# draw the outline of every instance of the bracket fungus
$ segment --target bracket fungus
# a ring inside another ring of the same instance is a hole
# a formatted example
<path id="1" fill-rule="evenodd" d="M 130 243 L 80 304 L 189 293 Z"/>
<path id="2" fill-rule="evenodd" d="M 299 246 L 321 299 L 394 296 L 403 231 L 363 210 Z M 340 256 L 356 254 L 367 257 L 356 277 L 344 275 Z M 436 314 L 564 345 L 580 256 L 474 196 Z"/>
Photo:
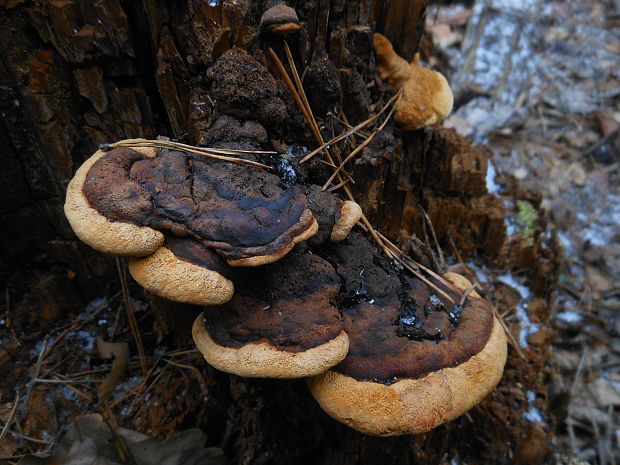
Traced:
<path id="1" fill-rule="evenodd" d="M 247 164 L 223 162 L 200 156 L 190 151 L 143 146 L 139 140 L 120 141 L 110 150 L 99 150 L 80 167 L 68 186 L 65 213 L 78 237 L 93 248 L 106 253 L 131 257 L 129 268 L 132 275 L 147 290 L 170 300 L 201 305 L 220 305 L 231 299 L 234 289 L 231 267 L 255 267 L 275 262 L 291 251 L 296 244 L 307 240 L 317 234 L 337 240 L 343 239 L 359 218 L 360 211 L 356 204 L 342 201 L 327 193 L 309 199 L 305 193 L 313 188 L 300 186 L 282 187 L 278 177 L 262 169 Z M 321 232 L 313 210 L 321 217 Z"/>
<path id="2" fill-rule="evenodd" d="M 447 80 L 442 74 L 422 66 L 419 63 L 419 54 L 415 55 L 411 63 L 409 63 L 395 52 L 389 40 L 381 34 L 375 32 L 373 42 L 376 55 L 377 65 L 376 67 L 381 79 L 395 86 L 402 88 L 402 94 L 395 106 L 394 119 L 402 125 L 404 129 L 410 131 L 441 122 L 451 113 L 453 105 L 453 95 Z"/>
<path id="3" fill-rule="evenodd" d="M 273 6 L 265 11 L 261 17 L 260 22 L 260 30 L 265 31 L 266 30 L 274 34 L 283 35 L 293 33 L 300 29 L 300 25 L 298 17 L 294 9 L 285 4 L 281 3 Z"/>
<path id="4" fill-rule="evenodd" d="M 348 353 L 348 336 L 343 330 L 342 317 L 333 302 L 339 294 L 340 281 L 336 272 L 328 262 L 316 255 L 305 252 L 295 252 L 276 264 L 265 267 L 264 272 L 245 280 L 241 279 L 245 284 L 226 305 L 218 308 L 208 307 L 196 320 L 193 327 L 193 335 L 195 343 L 209 364 L 222 371 L 245 377 L 296 378 L 320 374 L 340 362 Z"/>
<path id="5" fill-rule="evenodd" d="M 310 391 L 323 409 L 332 417 L 363 433 L 378 436 L 388 436 L 423 433 L 459 416 L 481 401 L 495 386 L 501 378 L 507 354 L 507 341 L 501 325 L 494 316 L 491 304 L 472 292 L 463 307 L 451 305 L 438 297 L 421 281 L 407 277 L 399 291 L 403 292 L 399 300 L 393 292 L 344 310 L 345 328 L 350 340 L 350 351 L 346 358 L 334 368 L 308 380 Z M 446 275 L 462 291 L 469 287 L 466 278 Z"/>

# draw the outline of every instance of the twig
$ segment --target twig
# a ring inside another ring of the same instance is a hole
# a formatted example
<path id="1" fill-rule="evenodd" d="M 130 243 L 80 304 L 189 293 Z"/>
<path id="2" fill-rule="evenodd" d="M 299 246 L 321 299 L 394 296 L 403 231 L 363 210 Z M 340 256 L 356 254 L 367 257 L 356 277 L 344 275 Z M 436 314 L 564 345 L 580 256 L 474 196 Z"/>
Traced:
<path id="1" fill-rule="evenodd" d="M 333 192 L 341 187 L 343 187 L 347 182 L 348 184 L 348 179 L 346 179 L 326 190 L 329 192 Z"/>
<path id="2" fill-rule="evenodd" d="M 122 291 L 129 324 L 130 327 L 137 345 L 138 353 L 143 374 L 146 375 L 147 371 L 147 367 L 145 354 L 140 332 L 136 321 L 128 289 L 126 272 L 125 267 L 121 265 L 120 259 L 116 256 L 116 263 L 117 269 L 121 283 L 121 287 Z"/>
<path id="3" fill-rule="evenodd" d="M 457 248 L 451 233 L 449 231 L 448 233 L 448 239 L 455 254 L 459 263 L 461 263 L 465 264 L 459 250 Z"/>
<path id="4" fill-rule="evenodd" d="M 1 445 L 9 429 L 13 422 L 19 402 L 20 398 L 19 388 L 17 388 L 16 396 L 14 402 L 14 404 L 9 414 L 9 416 L 0 434 L 0 445 Z"/>
<path id="5" fill-rule="evenodd" d="M 493 306 L 493 311 L 494 315 L 498 320 L 502 326 L 505 333 L 508 338 L 511 345 L 515 350 L 520 358 L 526 361 L 528 360 L 523 353 L 518 343 L 512 334 L 509 330 L 503 319 L 499 315 L 495 306 Z"/>
<path id="6" fill-rule="evenodd" d="M 220 155 L 224 153 L 261 154 L 274 154 L 278 152 L 270 151 L 256 151 L 234 150 L 227 150 L 197 147 L 185 144 L 175 142 L 143 139 L 132 139 L 134 140 L 122 141 L 110 144 L 102 144 L 103 149 L 123 147 L 155 147 L 160 148 L 175 149 L 196 154 L 226 162 L 246 164 L 271 170 L 274 168 L 254 161 L 238 158 Z"/>
<path id="7" fill-rule="evenodd" d="M 43 440 L 41 439 L 35 438 L 18 433 L 11 431 L 8 433 L 16 437 L 24 439 L 31 442 L 48 445 L 53 445 L 56 443 L 55 442 Z"/>
<path id="8" fill-rule="evenodd" d="M 340 117 L 336 115 L 330 111 L 327 114 L 337 121 L 341 123 L 343 125 L 348 129 L 352 129 L 353 127 L 348 121 L 346 117 L 342 112 L 341 110 L 342 117 Z M 364 138 L 368 138 L 369 134 L 364 133 L 361 131 L 357 131 L 353 134 L 356 134 Z"/>
<path id="9" fill-rule="evenodd" d="M 461 297 L 461 298 L 458 305 L 461 306 L 463 306 L 466 300 L 469 295 L 477 286 L 478 285 L 474 283 L 466 289 Z"/>
<path id="10" fill-rule="evenodd" d="M 440 258 L 441 270 L 445 265 L 445 261 L 443 253 L 435 232 L 433 224 L 428 214 L 422 206 L 419 206 L 423 213 L 424 217 L 426 221 L 430 227 L 431 233 L 438 253 Z"/>
<path id="11" fill-rule="evenodd" d="M 402 91 L 400 89 L 378 113 L 372 116 L 345 132 L 331 139 L 327 142 L 324 142 L 316 149 L 304 156 L 300 163 L 304 163 L 321 151 L 330 146 L 348 137 L 356 132 L 372 123 L 394 102 L 400 97 Z"/>
<path id="12" fill-rule="evenodd" d="M 432 277 L 445 287 L 459 295 L 461 294 L 456 287 L 449 281 L 442 276 L 406 255 L 394 244 L 386 238 L 383 234 L 379 233 L 382 239 L 401 255 L 404 259 L 409 261 L 426 273 Z"/>
<path id="13" fill-rule="evenodd" d="M 75 384 L 102 383 L 104 380 L 75 380 L 53 379 L 42 379 L 38 378 L 32 381 L 36 383 L 49 384 Z"/>
<path id="14" fill-rule="evenodd" d="M 44 356 L 46 352 L 47 340 L 48 340 L 47 335 L 43 341 L 43 344 L 36 363 L 33 375 L 32 380 L 33 381 L 38 378 L 43 361 L 45 357 Z M 34 384 L 32 381 L 29 385 L 26 396 L 24 405 L 27 407 L 29 402 L 32 390 Z"/>
<path id="15" fill-rule="evenodd" d="M 383 122 L 375 131 L 358 146 L 345 158 L 339 166 L 329 178 L 323 186 L 322 189 L 324 191 L 338 174 L 344 167 L 344 165 L 348 162 L 365 148 L 374 138 L 378 133 L 383 130 L 385 126 L 390 119 L 396 107 L 394 105 Z"/>

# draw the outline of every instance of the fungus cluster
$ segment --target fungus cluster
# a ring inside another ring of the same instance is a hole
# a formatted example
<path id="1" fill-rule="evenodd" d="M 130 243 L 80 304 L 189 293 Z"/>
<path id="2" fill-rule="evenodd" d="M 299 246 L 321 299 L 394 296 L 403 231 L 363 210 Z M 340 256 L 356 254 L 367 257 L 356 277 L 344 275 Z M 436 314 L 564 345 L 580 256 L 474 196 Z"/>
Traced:
<path id="1" fill-rule="evenodd" d="M 453 105 L 453 95 L 447 80 L 442 74 L 422 66 L 419 63 L 419 54 L 415 55 L 410 64 L 395 52 L 391 43 L 385 36 L 375 32 L 373 43 L 376 52 L 377 70 L 382 80 L 402 89 L 402 94 L 395 107 L 394 118 L 406 130 L 410 131 L 436 124 L 444 120 L 451 112 Z"/>
<path id="2" fill-rule="evenodd" d="M 366 434 L 382 436 L 422 433 L 455 418 L 477 403 L 499 382 L 506 356 L 506 340 L 489 302 L 472 292 L 461 307 L 438 295 L 422 281 L 402 273 L 380 255 L 363 234 L 350 231 L 362 214 L 355 202 L 346 202 L 312 184 L 284 185 L 279 177 L 259 167 L 214 160 L 180 150 L 120 147 L 97 152 L 78 170 L 68 189 L 65 212 L 78 237 L 99 251 L 130 257 L 129 269 L 133 277 L 149 291 L 168 299 L 205 306 L 193 326 L 194 341 L 208 362 L 219 370 L 245 377 L 306 378 L 313 396 L 330 416 Z M 458 276 L 447 276 L 461 291 L 470 285 Z"/>

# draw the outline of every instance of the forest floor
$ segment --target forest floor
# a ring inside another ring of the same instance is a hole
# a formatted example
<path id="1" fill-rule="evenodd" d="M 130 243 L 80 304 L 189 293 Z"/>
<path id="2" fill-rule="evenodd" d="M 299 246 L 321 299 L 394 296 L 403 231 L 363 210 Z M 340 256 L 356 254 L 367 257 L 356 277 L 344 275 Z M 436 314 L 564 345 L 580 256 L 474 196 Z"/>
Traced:
<path id="1" fill-rule="evenodd" d="M 472 6 L 455 4 L 431 10 L 426 23 L 437 52 L 428 61 L 446 70 L 457 98 L 454 115 L 445 123 L 493 152 L 487 179 L 488 189 L 506 199 L 508 232 L 512 231 L 523 204 L 512 202 L 505 194 L 519 186 L 520 198 L 528 197 L 538 213 L 549 220 L 565 251 L 562 268 L 554 300 L 556 332 L 553 358 L 557 368 L 552 391 L 571 394 L 561 412 L 554 450 L 570 452 L 590 464 L 620 464 L 620 289 L 615 278 L 620 277 L 620 55 L 620 1 L 479 0 Z M 98 397 L 107 396 L 109 409 L 102 410 L 103 417 L 85 419 L 81 427 L 96 436 L 109 435 L 115 424 L 114 409 L 121 424 L 156 437 L 172 439 L 174 433 L 224 413 L 209 410 L 208 397 L 222 375 L 194 368 L 205 364 L 191 343 L 164 338 L 167 321 L 157 321 L 148 303 L 131 296 L 142 295 L 119 266 L 122 292 L 91 302 L 76 319 L 59 321 L 46 329 L 48 336 L 11 334 L 8 312 L 0 321 L 1 337 L 0 366 L 11 363 L 15 368 L 0 381 L 0 397 L 14 399 L 0 405 L 0 458 L 10 457 L 15 462 L 29 454 L 45 455 L 55 445 L 72 420 L 96 407 Z M 126 355 L 137 351 L 125 308 L 131 309 L 142 329 L 142 343 L 151 349 L 141 360 Z M 204 436 L 177 438 L 167 448 L 201 449 Z M 208 450 L 209 463 L 222 463 L 221 449 Z M 144 437 L 123 429 L 120 434 L 130 443 Z M 95 447 L 89 451 L 93 458 L 107 454 Z M 153 463 L 157 463 L 158 449 L 153 444 Z M 117 354 L 114 363 L 108 363 L 109 353 Z M 110 345 L 105 340 L 128 341 Z"/>
<path id="2" fill-rule="evenodd" d="M 446 124 L 490 148 L 493 154 L 487 182 L 490 191 L 502 194 L 515 183 L 529 191 L 551 223 L 564 249 L 563 265 L 554 299 L 556 330 L 554 360 L 557 366 L 556 391 L 568 390 L 570 398 L 564 418 L 560 418 L 557 446 L 591 463 L 609 464 L 620 463 L 620 289 L 620 174 L 620 1 L 527 1 L 493 0 L 476 2 L 473 7 L 457 4 L 433 10 L 427 19 L 427 28 L 432 34 L 437 52 L 434 58 L 452 70 L 449 81 L 456 84 L 457 108 Z M 514 225 L 508 219 L 509 232 Z"/>

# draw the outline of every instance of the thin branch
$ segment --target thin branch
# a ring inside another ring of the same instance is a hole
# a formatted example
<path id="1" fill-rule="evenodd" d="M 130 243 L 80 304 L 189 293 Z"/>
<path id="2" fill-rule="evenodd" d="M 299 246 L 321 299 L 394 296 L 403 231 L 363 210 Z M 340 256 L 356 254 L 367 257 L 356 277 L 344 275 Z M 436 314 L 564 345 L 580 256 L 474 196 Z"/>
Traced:
<path id="1" fill-rule="evenodd" d="M 127 141 L 122 141 L 110 144 L 104 144 L 100 147 L 104 149 L 123 147 L 153 147 L 179 150 L 192 153 L 210 158 L 233 163 L 246 164 L 271 170 L 274 168 L 260 163 L 245 159 L 219 155 L 220 154 L 236 154 L 234 153 L 250 154 L 254 153 L 259 154 L 274 154 L 278 152 L 270 151 L 245 151 L 216 149 L 197 147 L 185 144 L 175 142 L 143 139 L 135 139 Z"/>
<path id="2" fill-rule="evenodd" d="M 376 130 L 350 153 L 343 161 L 326 182 L 321 189 L 324 191 L 344 167 L 344 165 L 352 159 L 366 147 L 374 138 L 379 132 L 383 130 L 385 126 L 390 119 L 395 109 L 394 105 L 383 122 Z"/>
<path id="3" fill-rule="evenodd" d="M 387 110 L 388 107 L 400 97 L 402 91 L 400 89 L 378 113 L 345 132 L 331 139 L 327 142 L 322 143 L 319 147 L 306 155 L 299 163 L 304 163 L 321 151 L 330 146 L 350 136 L 356 132 L 374 122 L 381 114 Z"/>
<path id="4" fill-rule="evenodd" d="M 128 321 L 136 343 L 143 375 L 146 375 L 147 371 L 147 366 L 145 354 L 140 332 L 134 314 L 127 283 L 127 279 L 125 267 L 121 265 L 120 259 L 116 256 L 116 262 L 117 270 L 121 283 L 121 287 L 123 295 Z"/>
<path id="5" fill-rule="evenodd" d="M 445 261 L 443 253 L 440 245 L 437 238 L 433 224 L 428 214 L 420 204 L 420 209 L 422 210 L 424 217 L 427 223 L 430 227 L 431 233 L 438 253 L 440 258 L 440 262 L 442 269 L 445 265 Z"/>
<path id="6" fill-rule="evenodd" d="M 0 434 L 0 445 L 1 445 L 13 422 L 19 402 L 20 398 L 19 387 L 16 393 L 16 397 L 14 401 L 14 404 L 12 408 L 8 418 Z"/>
<path id="7" fill-rule="evenodd" d="M 478 287 L 476 283 L 474 283 L 467 288 L 462 295 L 458 305 L 461 306 L 463 306 L 470 293 L 477 287 Z"/>
<path id="8" fill-rule="evenodd" d="M 515 350 L 520 358 L 526 361 L 528 360 L 523 353 L 519 345 L 503 320 L 498 313 L 494 305 L 493 307 L 493 311 L 495 318 L 497 318 L 502 326 L 505 333 L 508 338 L 511 345 Z"/>

